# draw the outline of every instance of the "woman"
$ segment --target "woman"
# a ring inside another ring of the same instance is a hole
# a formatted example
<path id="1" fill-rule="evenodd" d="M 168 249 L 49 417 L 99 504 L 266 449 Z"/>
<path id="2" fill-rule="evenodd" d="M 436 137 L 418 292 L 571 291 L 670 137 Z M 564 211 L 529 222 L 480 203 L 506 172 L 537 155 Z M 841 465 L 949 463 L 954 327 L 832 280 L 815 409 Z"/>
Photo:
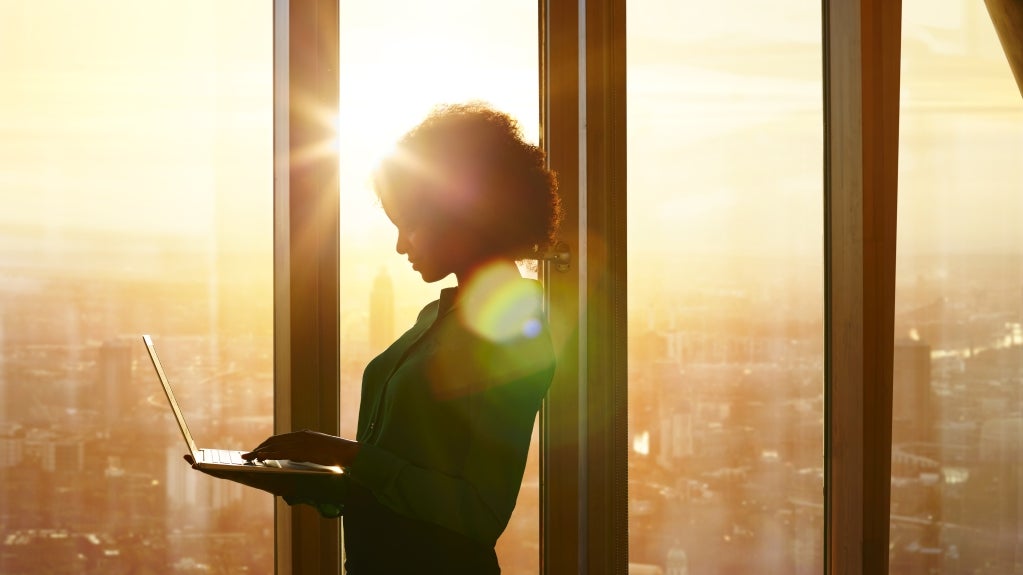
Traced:
<path id="1" fill-rule="evenodd" d="M 396 152 L 382 163 L 374 183 L 381 205 L 398 232 L 396 248 L 429 283 L 455 274 L 458 287 L 441 290 L 439 299 L 424 306 L 414 326 L 369 364 L 364 372 L 358 429 L 355 441 L 306 430 L 271 437 L 244 457 L 248 459 L 286 459 L 341 466 L 346 473 L 337 488 L 315 488 L 287 500 L 316 504 L 324 514 L 336 506 L 344 514 L 346 567 L 352 575 L 368 573 L 500 573 L 494 546 L 508 522 L 520 487 L 535 417 L 554 373 L 553 348 L 542 313 L 540 284 L 521 277 L 515 262 L 543 250 L 552 240 L 561 216 L 555 177 L 545 166 L 543 151 L 525 141 L 511 117 L 479 104 L 440 107 L 402 138 Z"/>

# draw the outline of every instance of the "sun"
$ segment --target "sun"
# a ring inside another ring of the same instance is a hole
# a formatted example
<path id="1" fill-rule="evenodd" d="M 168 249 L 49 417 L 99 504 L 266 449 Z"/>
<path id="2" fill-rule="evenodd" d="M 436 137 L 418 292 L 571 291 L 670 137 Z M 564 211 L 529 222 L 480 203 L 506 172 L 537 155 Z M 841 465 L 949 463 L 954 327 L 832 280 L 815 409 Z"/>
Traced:
<path id="1" fill-rule="evenodd" d="M 484 99 L 472 96 L 472 89 L 457 90 L 462 86 L 448 86 L 447 93 L 420 94 L 370 98 L 368 94 L 350 94 L 347 99 L 343 93 L 336 120 L 337 137 L 336 148 L 338 157 L 341 200 L 341 221 L 343 233 L 366 235 L 375 227 L 389 225 L 372 188 L 372 173 L 383 159 L 394 152 L 397 141 L 409 130 L 425 118 L 433 108 L 440 104 Z M 527 139 L 536 137 L 524 129 Z"/>
<path id="2" fill-rule="evenodd" d="M 371 180 L 373 171 L 383 158 L 393 151 L 397 141 L 439 105 L 481 100 L 510 114 L 520 122 L 526 138 L 535 142 L 538 137 L 538 75 L 534 28 L 519 30 L 514 34 L 515 42 L 505 38 L 491 39 L 494 45 L 480 45 L 473 26 L 452 26 L 441 11 L 427 10 L 417 3 L 389 2 L 377 4 L 352 2 L 340 24 L 339 101 L 334 120 L 337 132 L 336 148 L 339 165 L 342 234 L 350 238 L 370 238 L 379 227 L 389 229 L 390 225 L 372 189 Z M 395 10 L 416 13 L 415 22 L 392 18 Z M 495 17 L 488 8 L 478 15 L 490 19 Z"/>

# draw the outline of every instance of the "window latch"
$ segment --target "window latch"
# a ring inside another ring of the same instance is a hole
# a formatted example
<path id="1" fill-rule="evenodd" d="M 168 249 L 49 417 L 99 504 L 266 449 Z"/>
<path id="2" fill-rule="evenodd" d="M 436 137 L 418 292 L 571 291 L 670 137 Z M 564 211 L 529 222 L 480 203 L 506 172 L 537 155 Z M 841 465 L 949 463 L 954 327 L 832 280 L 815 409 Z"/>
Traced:
<path id="1" fill-rule="evenodd" d="M 557 271 L 566 272 L 570 269 L 571 256 L 568 244 L 562 241 L 556 244 L 553 248 L 545 252 L 541 255 L 541 259 L 552 263 Z"/>

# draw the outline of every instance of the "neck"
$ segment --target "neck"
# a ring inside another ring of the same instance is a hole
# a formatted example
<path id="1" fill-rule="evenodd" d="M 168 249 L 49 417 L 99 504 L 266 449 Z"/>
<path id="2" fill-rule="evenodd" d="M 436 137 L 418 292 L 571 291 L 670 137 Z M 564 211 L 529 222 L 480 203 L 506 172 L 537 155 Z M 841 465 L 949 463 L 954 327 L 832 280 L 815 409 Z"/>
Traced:
<path id="1" fill-rule="evenodd" d="M 484 281 L 488 284 L 505 282 L 521 278 L 518 267 L 512 259 L 490 260 L 483 264 L 462 272 L 455 273 L 459 289 Z M 460 289 L 460 293 L 465 290 Z"/>

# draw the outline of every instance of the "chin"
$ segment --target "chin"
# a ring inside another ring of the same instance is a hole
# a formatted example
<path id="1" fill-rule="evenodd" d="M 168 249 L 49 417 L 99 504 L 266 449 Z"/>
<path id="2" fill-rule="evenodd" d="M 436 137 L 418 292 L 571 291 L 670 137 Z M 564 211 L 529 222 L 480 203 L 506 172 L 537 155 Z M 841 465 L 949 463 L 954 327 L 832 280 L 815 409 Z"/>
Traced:
<path id="1" fill-rule="evenodd" d="M 446 278 L 449 274 L 442 274 L 444 275 L 429 272 L 419 271 L 421 277 L 424 282 L 430 284 L 435 283 Z"/>

